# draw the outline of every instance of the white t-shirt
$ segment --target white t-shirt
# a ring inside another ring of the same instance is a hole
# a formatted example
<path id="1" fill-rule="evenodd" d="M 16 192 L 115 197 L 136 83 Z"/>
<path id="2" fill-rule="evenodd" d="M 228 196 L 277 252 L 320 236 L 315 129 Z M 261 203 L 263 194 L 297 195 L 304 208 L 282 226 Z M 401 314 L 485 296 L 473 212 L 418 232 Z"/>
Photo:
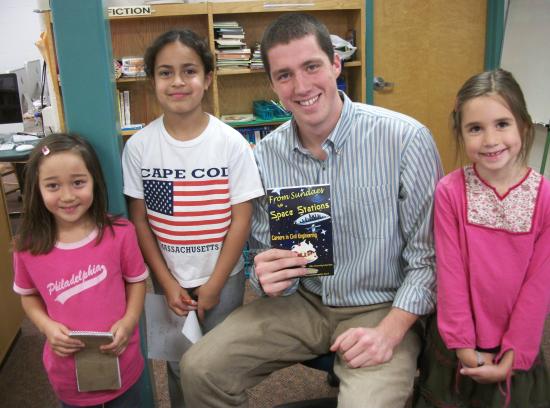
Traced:
<path id="1" fill-rule="evenodd" d="M 131 197 L 145 200 L 149 222 L 168 267 L 181 286 L 185 288 L 200 286 L 207 281 L 215 266 L 231 221 L 231 206 L 247 201 L 264 194 L 258 171 L 250 146 L 239 132 L 210 115 L 208 125 L 202 134 L 190 141 L 179 141 L 170 136 L 166 130 L 161 116 L 129 139 L 124 150 L 122 160 L 124 176 L 124 193 Z M 230 275 L 238 273 L 243 267 L 242 256 Z"/>

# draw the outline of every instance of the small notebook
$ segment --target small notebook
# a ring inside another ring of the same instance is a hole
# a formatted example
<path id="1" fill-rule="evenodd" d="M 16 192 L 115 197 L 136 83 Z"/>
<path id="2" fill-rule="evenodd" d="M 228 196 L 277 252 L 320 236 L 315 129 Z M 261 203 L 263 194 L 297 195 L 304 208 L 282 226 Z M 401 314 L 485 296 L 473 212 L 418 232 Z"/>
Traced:
<path id="1" fill-rule="evenodd" d="M 79 331 L 72 331 L 69 335 L 73 338 L 80 340 L 85 344 L 84 348 L 75 354 L 75 363 L 77 382 L 79 392 L 84 392 L 106 390 L 115 390 L 121 388 L 121 380 L 119 362 L 118 356 L 108 353 L 104 353 L 98 348 L 102 345 L 108 344 L 113 341 L 113 334 L 109 332 Z"/>

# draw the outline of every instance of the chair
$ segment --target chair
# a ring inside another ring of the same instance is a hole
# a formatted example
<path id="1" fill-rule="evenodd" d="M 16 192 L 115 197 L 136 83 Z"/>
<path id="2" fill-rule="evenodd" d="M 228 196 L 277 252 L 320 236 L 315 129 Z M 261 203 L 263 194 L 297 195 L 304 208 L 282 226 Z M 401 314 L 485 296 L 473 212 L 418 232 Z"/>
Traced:
<path id="1" fill-rule="evenodd" d="M 339 380 L 335 374 L 333 369 L 334 365 L 335 354 L 331 352 L 320 356 L 319 356 L 311 360 L 306 361 L 302 363 L 306 366 L 327 372 L 327 381 L 331 387 L 336 387 L 339 385 Z M 337 408 L 337 397 L 328 397 L 324 398 L 310 400 L 300 401 L 279 405 L 273 408 Z"/>
<path id="2" fill-rule="evenodd" d="M 10 163 L 4 163 L 0 162 L 0 176 L 4 187 L 4 191 L 6 195 L 8 195 L 17 191 L 20 189 L 19 183 L 18 183 L 16 177 L 15 180 L 16 181 L 6 180 L 3 178 L 13 174 L 15 177 L 16 173 L 14 166 Z"/>

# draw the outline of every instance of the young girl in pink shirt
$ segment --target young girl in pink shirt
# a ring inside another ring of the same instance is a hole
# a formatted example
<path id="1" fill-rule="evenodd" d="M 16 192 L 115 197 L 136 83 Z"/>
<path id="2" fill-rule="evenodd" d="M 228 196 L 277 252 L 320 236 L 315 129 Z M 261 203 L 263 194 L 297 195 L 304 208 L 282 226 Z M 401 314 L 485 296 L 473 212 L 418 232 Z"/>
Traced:
<path id="1" fill-rule="evenodd" d="M 527 157 L 534 139 L 534 130 L 520 87 L 509 72 L 499 69 L 474 76 L 467 81 L 458 93 L 452 114 L 453 130 L 458 143 L 471 163 L 449 174 L 440 181 L 436 189 L 434 218 L 438 287 L 437 325 L 432 324 L 421 369 L 420 397 L 414 407 L 510 407 L 523 408 L 550 407 L 550 377 L 540 349 L 544 324 L 550 304 L 550 182 L 527 165 Z"/>
<path id="2" fill-rule="evenodd" d="M 14 289 L 21 297 L 23 307 L 27 315 L 47 338 L 42 358 L 51 384 L 63 407 L 103 407 L 116 408 L 141 406 L 139 380 L 145 364 L 139 347 L 138 321 L 143 307 L 147 271 L 139 249 L 134 228 L 128 221 L 107 215 L 107 193 L 98 158 L 89 143 L 75 135 L 55 134 L 43 139 L 33 151 L 26 166 L 24 193 L 24 216 L 15 241 L 14 266 Z M 115 354 L 119 359 L 121 387 L 114 390 L 79 392 L 75 370 L 75 354 L 84 347 L 84 343 L 69 336 L 70 331 L 107 331 L 113 334 L 113 342 L 100 346 L 102 352 Z"/>

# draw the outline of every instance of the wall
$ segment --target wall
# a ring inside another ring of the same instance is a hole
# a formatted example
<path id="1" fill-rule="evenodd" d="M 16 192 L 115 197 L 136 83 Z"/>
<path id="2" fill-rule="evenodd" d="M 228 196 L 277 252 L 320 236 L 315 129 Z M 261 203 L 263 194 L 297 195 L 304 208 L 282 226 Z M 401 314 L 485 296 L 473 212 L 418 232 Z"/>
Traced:
<path id="1" fill-rule="evenodd" d="M 505 30 L 501 66 L 513 73 L 523 90 L 530 113 L 534 121 L 547 123 L 550 119 L 550 83 L 548 75 L 550 71 L 550 55 L 547 41 L 550 37 L 550 0 L 512 0 L 509 7 Z"/>
<path id="2" fill-rule="evenodd" d="M 24 65 L 25 61 L 37 59 L 42 59 L 40 54 L 34 43 L 39 37 L 42 30 L 40 15 L 32 11 L 38 8 L 38 0 L 0 0 L 0 73 L 25 66 Z"/>
<path id="3" fill-rule="evenodd" d="M 542 162 L 542 157 L 544 149 L 545 142 L 547 137 L 547 131 L 545 127 L 538 125 L 534 128 L 536 129 L 535 136 L 535 140 L 529 158 L 529 164 L 534 170 L 540 171 L 540 167 Z M 544 175 L 550 179 L 550 157 L 547 157 L 547 160 Z"/>

